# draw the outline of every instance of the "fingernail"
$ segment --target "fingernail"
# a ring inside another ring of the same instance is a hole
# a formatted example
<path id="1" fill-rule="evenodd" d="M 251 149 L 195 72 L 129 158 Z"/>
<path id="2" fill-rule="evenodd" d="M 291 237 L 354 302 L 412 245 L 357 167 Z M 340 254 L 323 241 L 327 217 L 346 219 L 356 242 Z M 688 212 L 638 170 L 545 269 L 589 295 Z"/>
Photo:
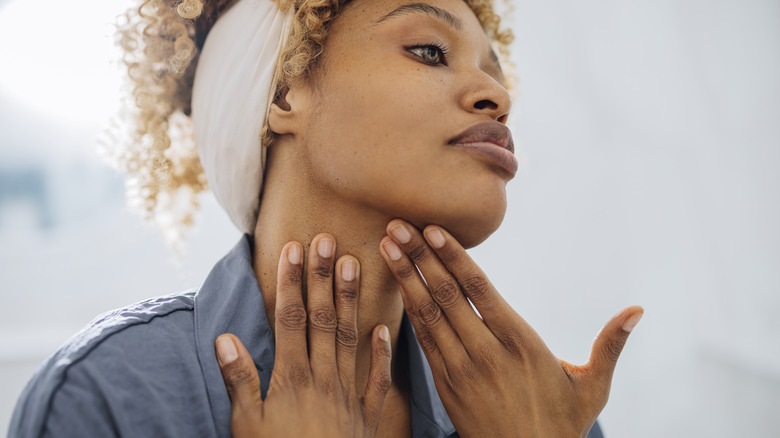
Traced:
<path id="1" fill-rule="evenodd" d="M 393 236 L 399 243 L 404 244 L 408 243 L 411 239 L 412 236 L 405 226 L 401 225 L 397 225 L 391 229 L 391 233 Z"/>
<path id="2" fill-rule="evenodd" d="M 622 328 L 624 331 L 630 333 L 635 327 L 643 316 L 643 312 L 638 312 L 633 315 L 626 320 L 623 325 Z"/>
<path id="3" fill-rule="evenodd" d="M 389 332 L 387 327 L 385 326 L 384 326 L 380 328 L 379 333 L 379 338 L 383 341 L 388 342 L 389 340 Z"/>
<path id="4" fill-rule="evenodd" d="M 333 241 L 328 238 L 323 238 L 318 242 L 317 249 L 319 255 L 323 258 L 328 258 L 332 256 L 333 252 Z"/>
<path id="5" fill-rule="evenodd" d="M 289 263 L 296 265 L 301 263 L 301 250 L 298 244 L 293 244 L 288 247 L 288 255 L 287 253 Z"/>
<path id="6" fill-rule="evenodd" d="M 384 245 L 385 250 L 390 258 L 394 261 L 399 260 L 402 256 L 402 252 L 399 246 L 395 242 L 391 241 L 387 241 Z"/>
<path id="7" fill-rule="evenodd" d="M 430 228 L 425 231 L 425 235 L 432 246 L 437 249 L 442 248 L 445 244 L 445 239 L 443 233 L 436 228 Z"/>
<path id="8" fill-rule="evenodd" d="M 229 337 L 221 337 L 216 340 L 216 348 L 219 361 L 222 365 L 228 364 L 234 361 L 238 358 L 238 353 L 234 343 Z"/>
<path id="9" fill-rule="evenodd" d="M 341 273 L 343 280 L 347 281 L 351 281 L 355 280 L 357 267 L 355 262 L 351 259 L 345 261 L 341 266 Z"/>

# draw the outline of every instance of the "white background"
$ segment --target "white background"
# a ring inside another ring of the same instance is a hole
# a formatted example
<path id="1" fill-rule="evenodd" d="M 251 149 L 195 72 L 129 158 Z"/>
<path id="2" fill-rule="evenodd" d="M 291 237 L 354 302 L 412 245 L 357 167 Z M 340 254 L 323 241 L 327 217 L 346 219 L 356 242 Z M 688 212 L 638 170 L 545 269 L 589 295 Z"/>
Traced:
<path id="1" fill-rule="evenodd" d="M 472 253 L 502 292 L 562 359 L 585 362 L 593 337 L 613 313 L 630 304 L 642 304 L 647 312 L 627 344 L 615 375 L 610 402 L 602 414 L 602 426 L 609 437 L 780 437 L 780 240 L 780 79 L 780 2 L 769 0 L 656 0 L 580 2 L 572 0 L 514 1 L 515 59 L 522 84 L 512 119 L 518 149 L 528 160 L 509 187 L 510 207 L 502 229 Z M 77 5 L 71 2 L 0 0 L 0 185 L 0 320 L 0 430 L 5 430 L 16 398 L 38 363 L 97 313 L 135 301 L 199 285 L 212 265 L 238 240 L 238 234 L 208 196 L 184 261 L 177 261 L 155 230 L 144 226 L 124 206 L 122 179 L 94 158 L 95 138 L 115 108 L 117 83 L 108 23 L 124 8 L 124 1 L 86 0 Z M 41 191 L 14 195 L 13 186 L 27 175 L 41 183 Z M 49 211 L 34 202 L 44 199 Z"/>

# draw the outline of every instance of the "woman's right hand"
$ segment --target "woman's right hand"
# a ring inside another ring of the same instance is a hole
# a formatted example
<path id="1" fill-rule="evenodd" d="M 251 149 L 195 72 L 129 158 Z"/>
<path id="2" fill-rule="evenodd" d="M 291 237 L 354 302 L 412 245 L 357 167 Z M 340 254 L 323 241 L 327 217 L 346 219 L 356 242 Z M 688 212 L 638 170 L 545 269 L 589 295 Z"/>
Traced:
<path id="1" fill-rule="evenodd" d="M 259 377 L 251 357 L 239 339 L 232 334 L 224 334 L 217 338 L 215 345 L 220 368 L 232 403 L 231 431 L 234 437 L 373 437 L 376 432 L 383 403 L 391 382 L 390 368 L 391 356 L 388 328 L 379 325 L 373 330 L 371 361 L 368 383 L 362 396 L 357 395 L 355 389 L 355 372 L 357 337 L 356 316 L 359 285 L 359 263 L 353 256 L 343 256 L 336 262 L 335 299 L 333 291 L 334 277 L 335 239 L 326 233 L 316 236 L 310 247 L 307 271 L 307 308 L 302 300 L 303 254 L 302 245 L 291 241 L 282 250 L 277 275 L 275 318 L 276 356 L 266 400 L 261 398 Z"/>

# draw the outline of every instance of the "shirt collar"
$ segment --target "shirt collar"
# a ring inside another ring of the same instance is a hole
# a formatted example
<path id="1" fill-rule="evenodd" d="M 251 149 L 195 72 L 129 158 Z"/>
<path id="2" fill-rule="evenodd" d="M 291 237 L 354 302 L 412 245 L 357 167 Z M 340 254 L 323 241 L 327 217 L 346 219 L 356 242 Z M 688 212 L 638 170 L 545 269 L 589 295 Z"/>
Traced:
<path id="1" fill-rule="evenodd" d="M 409 361 L 409 367 L 411 386 L 411 397 L 413 432 L 414 436 L 434 437 L 451 435 L 455 432 L 455 428 L 449 418 L 436 390 L 429 363 L 425 357 L 418 342 L 412 324 L 405 313 L 401 325 L 401 336 L 405 337 Z"/>
<path id="2" fill-rule="evenodd" d="M 259 372 L 263 397 L 268 388 L 275 352 L 274 340 L 265 314 L 263 301 L 252 266 L 252 241 L 250 236 L 244 235 L 238 244 L 214 266 L 195 297 L 194 308 L 195 339 L 198 356 L 205 380 L 210 406 L 219 437 L 230 437 L 231 404 L 222 377 L 214 349 L 215 340 L 221 334 L 232 333 L 242 341 L 251 355 Z"/>
<path id="3" fill-rule="evenodd" d="M 265 312 L 261 293 L 252 266 L 252 237 L 245 234 L 236 246 L 214 266 L 195 297 L 194 317 L 197 352 L 206 383 L 210 406 L 219 437 L 230 437 L 231 404 L 223 381 L 214 350 L 216 337 L 224 333 L 231 333 L 239 337 L 250 352 L 260 376 L 262 396 L 265 397 L 269 384 L 275 356 L 275 344 Z M 409 370 L 412 388 L 411 396 L 413 436 L 450 436 L 456 430 L 446 413 L 435 388 L 430 368 L 417 342 L 410 320 L 404 315 L 400 335 L 405 338 L 409 360 Z"/>

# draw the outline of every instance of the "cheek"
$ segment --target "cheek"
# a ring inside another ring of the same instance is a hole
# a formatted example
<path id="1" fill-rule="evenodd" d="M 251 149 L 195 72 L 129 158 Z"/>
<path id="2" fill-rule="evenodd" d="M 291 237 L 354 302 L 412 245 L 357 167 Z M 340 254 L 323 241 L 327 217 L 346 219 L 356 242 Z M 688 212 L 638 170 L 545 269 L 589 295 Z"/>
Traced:
<path id="1" fill-rule="evenodd" d="M 391 217 L 401 217 L 421 227 L 431 223 L 439 224 L 450 230 L 466 246 L 474 246 L 489 236 L 502 221 L 506 207 L 505 182 L 484 163 L 446 145 L 447 140 L 463 127 L 447 124 L 454 117 L 461 116 L 459 107 L 446 98 L 452 93 L 435 81 L 424 82 L 412 75 L 403 80 L 400 74 L 366 73 L 341 75 L 339 80 L 326 83 L 317 113 L 307 132 L 305 158 L 309 163 L 313 182 L 338 196 L 370 207 Z"/>
<path id="2" fill-rule="evenodd" d="M 322 86 L 324 91 L 317 106 L 318 110 L 310 125 L 306 140 L 317 171 L 328 179 L 350 180 L 354 183 L 371 186 L 381 182 L 391 183 L 394 179 L 420 184 L 435 161 L 446 136 L 442 131 L 441 120 L 431 114 L 430 107 L 441 108 L 444 104 L 435 101 L 436 96 L 431 92 L 421 97 L 417 84 L 397 85 L 397 75 L 352 71 L 350 75 L 342 75 L 338 81 L 330 81 Z"/>

